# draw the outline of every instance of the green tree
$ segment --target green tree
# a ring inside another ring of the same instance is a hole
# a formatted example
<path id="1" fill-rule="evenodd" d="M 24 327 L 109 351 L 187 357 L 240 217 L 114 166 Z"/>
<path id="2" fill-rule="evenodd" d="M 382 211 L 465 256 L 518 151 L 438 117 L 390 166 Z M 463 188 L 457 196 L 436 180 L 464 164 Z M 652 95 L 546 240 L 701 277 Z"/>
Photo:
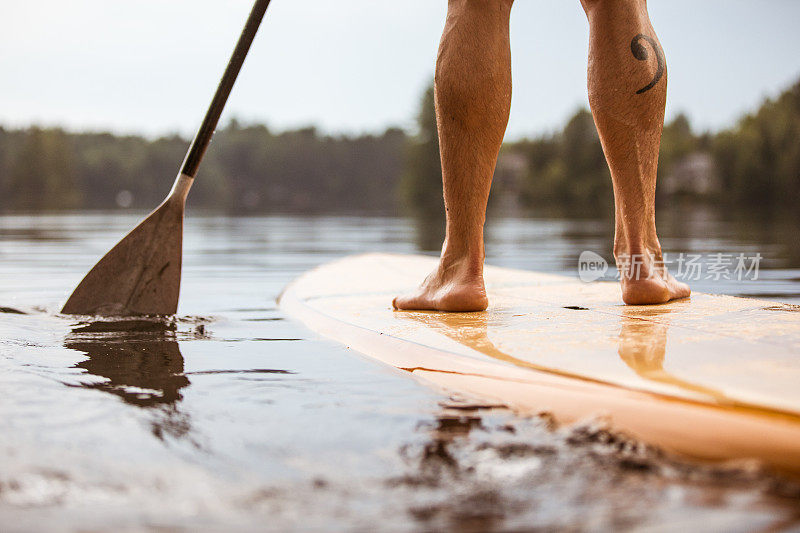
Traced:
<path id="1" fill-rule="evenodd" d="M 800 106 L 800 80 L 775 99 L 767 99 L 757 111 L 742 118 L 734 128 L 721 132 L 712 142 L 713 153 L 725 189 L 734 201 L 749 204 L 774 205 L 794 205 L 800 193 Z"/>
<path id="2" fill-rule="evenodd" d="M 10 205 L 15 209 L 67 209 L 79 206 L 81 199 L 81 189 L 76 176 L 69 137 L 62 130 L 45 130 L 35 127 L 28 130 L 25 141 L 11 164 L 8 189 L 10 196 Z"/>
<path id="3" fill-rule="evenodd" d="M 11 136 L 7 130 L 0 126 L 0 209 L 7 207 L 10 199 L 10 164 L 9 157 L 10 153 L 10 140 Z"/>
<path id="4" fill-rule="evenodd" d="M 585 109 L 580 109 L 570 119 L 562 131 L 550 136 L 545 136 L 527 143 L 527 153 L 529 164 L 529 169 L 523 193 L 523 200 L 532 205 L 561 206 L 594 210 L 602 209 L 612 200 L 610 175 L 605 160 L 602 148 L 591 114 Z"/>
<path id="5" fill-rule="evenodd" d="M 424 93 L 420 103 L 417 119 L 417 134 L 408 144 L 404 170 L 400 183 L 400 193 L 406 208 L 413 216 L 417 225 L 418 245 L 423 250 L 434 250 L 441 246 L 445 224 L 442 187 L 442 175 L 434 97 L 434 88 L 431 84 Z"/>
<path id="6" fill-rule="evenodd" d="M 664 126 L 660 145 L 658 170 L 659 176 L 663 175 L 669 172 L 673 165 L 696 150 L 698 147 L 698 138 L 693 134 L 689 120 L 685 114 L 681 113 L 675 117 L 672 121 Z"/>
<path id="7" fill-rule="evenodd" d="M 442 197 L 442 175 L 434 98 L 434 90 L 432 84 L 426 90 L 421 100 L 417 120 L 418 134 L 412 139 L 407 149 L 405 169 L 400 182 L 402 197 L 407 208 L 414 214 L 429 214 L 443 210 Z"/>

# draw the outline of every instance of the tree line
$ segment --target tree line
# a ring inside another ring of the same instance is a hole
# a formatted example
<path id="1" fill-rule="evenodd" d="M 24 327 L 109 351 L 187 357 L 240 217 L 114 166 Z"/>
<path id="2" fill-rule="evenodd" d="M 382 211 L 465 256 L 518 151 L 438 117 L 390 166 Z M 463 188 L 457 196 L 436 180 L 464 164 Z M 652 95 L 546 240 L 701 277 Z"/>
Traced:
<path id="1" fill-rule="evenodd" d="M 688 197 L 695 200 L 746 206 L 793 206 L 800 197 L 800 80 L 775 98 L 765 100 L 758 109 L 740 118 L 733 127 L 717 132 L 694 133 L 687 116 L 680 114 L 664 126 L 659 155 L 657 201 L 663 203 L 677 197 Z M 574 114 L 559 132 L 504 146 L 503 153 L 506 157 L 521 156 L 525 164 L 520 178 L 511 187 L 525 204 L 566 206 L 590 209 L 611 205 L 612 194 L 610 175 L 604 160 L 601 144 L 590 114 L 585 108 Z"/>
<path id="2" fill-rule="evenodd" d="M 191 205 L 237 212 L 368 212 L 395 213 L 409 210 L 416 215 L 435 217 L 441 214 L 441 178 L 432 91 L 429 87 L 421 99 L 415 134 L 392 127 L 377 135 L 325 135 L 312 128 L 275 132 L 260 124 L 243 125 L 234 120 L 218 131 L 203 163 L 190 198 Z M 0 210 L 110 209 L 119 207 L 152 208 L 166 195 L 190 140 L 175 135 L 152 139 L 108 133 L 75 133 L 56 128 L 0 129 Z M 733 127 L 719 132 L 694 133 L 687 117 L 680 115 L 665 125 L 659 160 L 659 202 L 681 195 L 705 201 L 774 206 L 794 204 L 800 195 L 800 80 L 777 97 L 764 101 L 757 110 L 742 117 Z M 492 196 L 511 196 L 524 206 L 556 206 L 589 209 L 612 205 L 611 180 L 590 112 L 580 108 L 559 131 L 503 145 Z"/>
<path id="3" fill-rule="evenodd" d="M 362 210 L 386 212 L 395 209 L 394 189 L 402 169 L 407 136 L 401 129 L 391 128 L 379 135 L 337 136 L 322 135 L 313 127 L 276 133 L 262 125 L 242 125 L 234 120 L 216 134 L 200 169 L 190 197 L 191 206 L 246 212 L 283 211 Z M 120 136 L 109 133 L 71 133 L 60 129 L 31 127 L 17 130 L 0 129 L 0 210 L 41 210 L 85 208 L 110 209 L 119 207 L 152 208 L 167 194 L 190 141 L 175 135 L 150 140 L 139 136 Z"/>

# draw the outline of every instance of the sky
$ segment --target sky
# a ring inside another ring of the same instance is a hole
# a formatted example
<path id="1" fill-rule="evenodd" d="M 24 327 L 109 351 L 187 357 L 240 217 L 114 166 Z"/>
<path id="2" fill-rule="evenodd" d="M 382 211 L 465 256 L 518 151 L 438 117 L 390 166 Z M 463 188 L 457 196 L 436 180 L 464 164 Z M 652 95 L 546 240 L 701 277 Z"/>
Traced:
<path id="1" fill-rule="evenodd" d="M 153 136 L 176 133 L 192 136 L 201 119 L 252 4 L 247 0 L 3 0 L 0 35 L 0 126 L 57 125 L 73 130 L 107 130 Z M 273 0 L 221 121 L 235 117 L 241 121 L 265 123 L 276 130 L 313 125 L 328 133 L 381 132 L 386 126 L 412 127 L 421 94 L 431 80 L 447 0 Z M 755 108 L 765 97 L 776 95 L 800 77 L 800 2 L 789 0 L 649 0 L 649 13 L 666 53 L 669 70 L 667 119 L 685 111 L 698 131 L 731 126 L 741 114 Z M 586 78 L 588 26 L 578 0 L 516 0 L 511 27 L 514 92 L 507 139 L 516 139 L 557 130 L 577 108 L 587 105 Z"/>

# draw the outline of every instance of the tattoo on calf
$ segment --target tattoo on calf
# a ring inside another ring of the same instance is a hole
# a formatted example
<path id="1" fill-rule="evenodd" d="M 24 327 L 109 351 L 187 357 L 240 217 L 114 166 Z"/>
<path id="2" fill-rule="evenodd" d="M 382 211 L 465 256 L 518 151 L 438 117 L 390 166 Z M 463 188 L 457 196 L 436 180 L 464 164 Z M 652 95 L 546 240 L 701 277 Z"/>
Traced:
<path id="1" fill-rule="evenodd" d="M 637 91 L 636 94 L 641 94 L 653 88 L 659 81 L 662 77 L 665 69 L 665 60 L 663 52 L 656 41 L 652 38 L 643 34 L 638 34 L 632 40 L 630 45 L 632 54 L 637 60 L 644 61 L 648 59 L 649 53 L 647 49 L 641 41 L 647 41 L 655 52 L 657 63 L 657 70 L 651 82 Z"/>

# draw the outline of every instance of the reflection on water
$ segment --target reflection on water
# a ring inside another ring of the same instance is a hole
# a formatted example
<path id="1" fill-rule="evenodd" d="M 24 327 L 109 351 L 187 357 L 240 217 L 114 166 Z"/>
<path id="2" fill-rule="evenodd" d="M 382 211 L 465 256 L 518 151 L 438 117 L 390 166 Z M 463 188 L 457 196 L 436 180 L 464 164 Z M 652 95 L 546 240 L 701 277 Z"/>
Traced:
<path id="1" fill-rule="evenodd" d="M 622 361 L 635 373 L 646 380 L 669 385 L 691 392 L 698 393 L 715 400 L 721 405 L 734 403 L 720 391 L 676 377 L 664 369 L 669 324 L 641 320 L 645 316 L 668 316 L 670 311 L 662 307 L 645 307 L 628 310 L 628 315 L 621 315 L 618 354 Z M 489 313 L 483 312 L 445 315 L 440 313 L 405 311 L 395 311 L 392 316 L 401 321 L 410 319 L 423 324 L 466 347 L 499 361 L 507 362 L 516 366 L 573 378 L 583 378 L 584 376 L 560 368 L 541 365 L 512 355 L 498 348 L 490 338 Z M 532 334 L 530 338 L 534 343 L 538 342 L 546 350 L 551 340 Z M 498 320 L 506 328 L 510 317 Z M 577 306 L 568 306 L 569 310 L 586 310 Z"/>
<path id="2" fill-rule="evenodd" d="M 482 312 L 445 314 L 432 312 L 400 311 L 395 311 L 392 316 L 399 320 L 411 319 L 434 329 L 440 333 L 466 347 L 477 351 L 491 358 L 525 368 L 572 377 L 579 377 L 575 374 L 537 364 L 511 355 L 499 349 L 489 338 L 488 312 Z"/>
<path id="3" fill-rule="evenodd" d="M 152 421 L 152 433 L 160 439 L 167 435 L 177 439 L 183 437 L 190 432 L 189 417 L 180 410 L 179 403 L 182 399 L 181 390 L 191 384 L 184 372 L 184 360 L 175 336 L 176 327 L 173 321 L 153 320 L 135 320 L 95 321 L 75 327 L 65 341 L 63 347 L 81 352 L 89 358 L 73 365 L 102 380 L 83 381 L 79 386 L 114 394 L 130 405 L 154 409 L 158 412 Z"/>
<path id="4" fill-rule="evenodd" d="M 90 358 L 78 364 L 74 368 L 82 368 L 93 375 L 108 378 L 107 382 L 87 384 L 87 387 L 102 390 L 119 396 L 126 402 L 143 407 L 147 407 L 162 404 L 171 404 L 181 400 L 180 389 L 189 385 L 189 381 L 183 374 L 183 361 L 177 342 L 173 340 L 138 340 L 128 339 L 116 342 L 85 342 L 72 338 L 65 343 L 65 347 L 83 352 Z"/>
<path id="5" fill-rule="evenodd" d="M 462 463 L 463 458 L 459 457 L 459 448 L 475 431 L 484 432 L 488 430 L 483 424 L 483 415 L 488 413 L 478 408 L 470 409 L 468 404 L 466 409 L 462 408 L 458 410 L 443 408 L 433 420 L 422 425 L 420 429 L 428 434 L 427 440 L 416 449 L 406 448 L 401 452 L 410 466 L 409 474 L 393 482 L 402 486 L 436 488 L 447 483 L 461 484 L 467 489 L 458 500 L 430 501 L 413 505 L 409 510 L 410 516 L 422 526 L 433 530 L 444 528 L 454 531 L 491 531 L 502 527 L 506 515 L 505 500 L 492 486 L 484 486 L 476 489 L 462 480 L 476 475 L 471 467 Z"/>
<path id="6" fill-rule="evenodd" d="M 425 437 L 421 442 L 400 449 L 408 470 L 403 475 L 388 482 L 391 488 L 404 488 L 417 496 L 409 502 L 408 513 L 422 530 L 431 531 L 575 531 L 651 529 L 657 531 L 681 531 L 687 528 L 694 531 L 750 531 L 760 529 L 790 530 L 798 525 L 797 515 L 791 513 L 782 521 L 761 520 L 729 506 L 725 517 L 685 511 L 672 503 L 688 499 L 710 505 L 727 505 L 727 494 L 709 487 L 708 480 L 714 478 L 723 486 L 755 489 L 772 483 L 756 472 L 738 467 L 694 468 L 686 471 L 686 466 L 665 456 L 657 450 L 610 430 L 602 422 L 590 421 L 567 428 L 555 429 L 552 419 L 545 415 L 522 421 L 509 416 L 502 410 L 479 407 L 460 400 L 442 403 L 434 418 L 419 425 Z M 790 501 L 795 501 L 799 494 L 793 485 L 772 484 L 770 489 Z M 602 513 L 606 501 L 627 501 L 627 505 L 607 514 Z M 655 508 L 660 508 L 659 519 L 645 519 Z M 680 479 L 693 479 L 694 483 L 683 484 Z M 664 494 L 657 486 L 670 487 Z"/>
<path id="7" fill-rule="evenodd" d="M 636 309 L 620 317 L 619 356 L 635 373 L 646 380 L 669 385 L 715 399 L 721 405 L 733 403 L 722 392 L 681 379 L 666 371 L 664 367 L 667 344 L 668 318 L 670 310 L 659 307 Z M 657 323 L 640 319 L 644 316 L 652 317 L 657 316 L 666 318 L 667 322 Z"/>
<path id="8" fill-rule="evenodd" d="M 393 218 L 365 217 L 187 217 L 180 315 L 213 316 L 214 320 L 179 318 L 173 322 L 127 321 L 83 321 L 55 316 L 64 299 L 94 262 L 142 217 L 138 214 L 99 213 L 87 215 L 0 216 L 0 307 L 14 310 L 49 309 L 52 313 L 0 314 L 0 529 L 57 530 L 129 530 L 384 529 L 396 531 L 657 528 L 674 519 L 732 530 L 797 526 L 798 491 L 774 489 L 783 481 L 740 465 L 713 469 L 669 462 L 654 451 L 593 425 L 555 430 L 546 418 L 522 419 L 500 408 L 486 408 L 446 397 L 309 333 L 275 309 L 274 300 L 288 280 L 315 266 L 351 253 L 439 251 L 442 226 Z M 759 224 L 705 209 L 674 217 L 662 209 L 662 243 L 672 251 L 759 251 L 768 259 L 762 280 L 747 285 L 703 282 L 695 289 L 729 293 L 787 294 L 800 303 L 799 225 L 773 220 Z M 612 224 L 605 220 L 530 218 L 493 219 L 487 231 L 487 260 L 495 265 L 573 274 L 579 252 L 588 249 L 608 256 Z M 646 379 L 667 379 L 662 362 L 668 328 L 642 329 L 631 316 L 620 321 L 619 357 Z M 520 365 L 491 342 L 486 314 L 470 314 L 447 332 L 493 357 Z"/>

